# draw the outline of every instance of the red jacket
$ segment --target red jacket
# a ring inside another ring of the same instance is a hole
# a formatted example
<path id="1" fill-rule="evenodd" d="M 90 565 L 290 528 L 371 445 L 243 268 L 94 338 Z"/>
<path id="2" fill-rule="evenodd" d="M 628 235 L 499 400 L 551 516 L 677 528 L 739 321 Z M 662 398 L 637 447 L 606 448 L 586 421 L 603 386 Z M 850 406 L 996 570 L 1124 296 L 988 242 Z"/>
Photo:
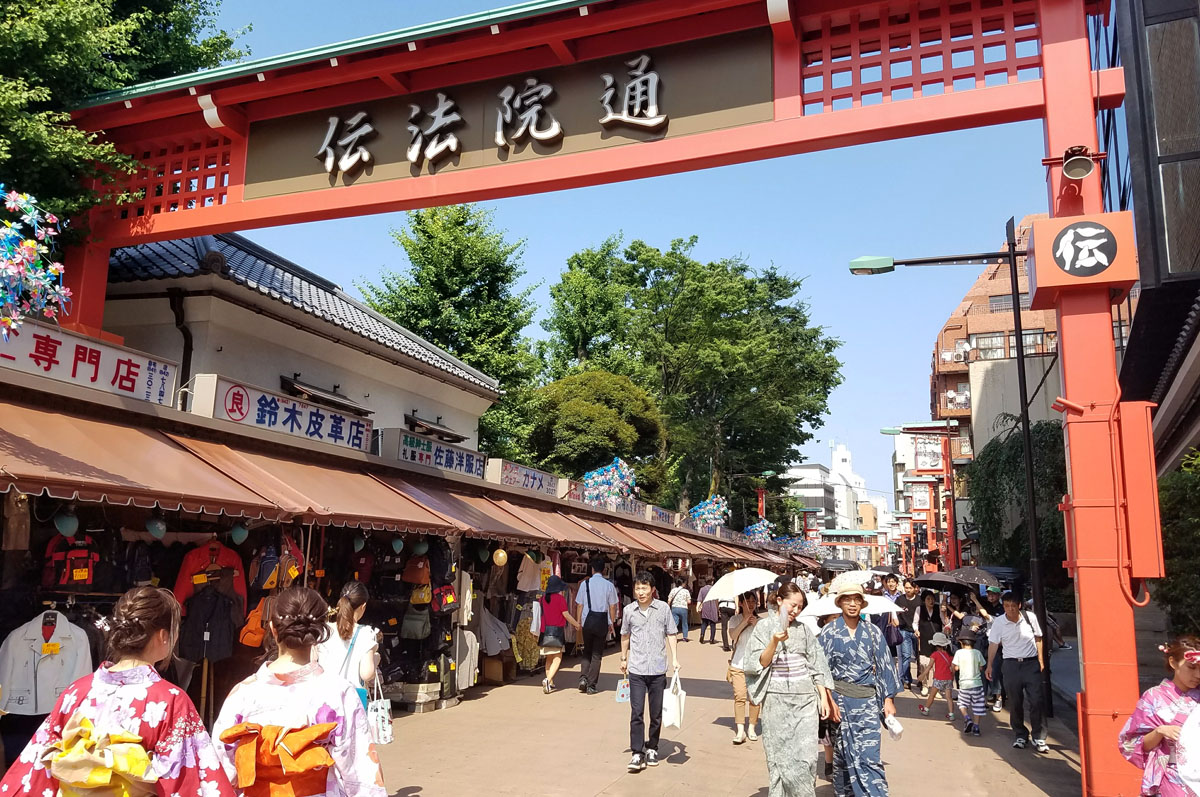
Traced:
<path id="1" fill-rule="evenodd" d="M 173 592 L 186 611 L 186 604 L 195 592 L 194 576 L 203 572 L 211 566 L 233 569 L 234 574 L 233 583 L 235 592 L 242 598 L 243 611 L 247 601 L 247 591 L 244 567 L 240 556 L 233 550 L 218 543 L 214 550 L 210 550 L 210 543 L 205 543 L 188 552 L 183 561 Z"/>

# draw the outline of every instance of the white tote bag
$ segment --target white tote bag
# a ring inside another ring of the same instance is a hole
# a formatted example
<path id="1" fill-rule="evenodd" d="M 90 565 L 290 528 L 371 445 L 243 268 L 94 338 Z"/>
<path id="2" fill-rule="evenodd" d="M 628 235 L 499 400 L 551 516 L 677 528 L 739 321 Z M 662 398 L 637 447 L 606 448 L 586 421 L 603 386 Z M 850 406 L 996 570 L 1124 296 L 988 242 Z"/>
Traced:
<path id="1" fill-rule="evenodd" d="M 390 744 L 394 739 L 391 710 L 391 701 L 383 697 L 382 691 L 378 678 L 374 683 L 374 694 L 367 707 L 368 723 L 372 739 L 376 744 L 383 745 Z"/>
<path id="2" fill-rule="evenodd" d="M 1176 759 L 1177 771 L 1181 779 L 1192 791 L 1200 793 L 1200 707 L 1192 710 L 1182 727 L 1176 749 Z"/>
<path id="3" fill-rule="evenodd" d="M 666 727 L 681 727 L 683 722 L 686 694 L 681 685 L 677 671 L 673 676 L 663 696 L 662 725 Z"/>

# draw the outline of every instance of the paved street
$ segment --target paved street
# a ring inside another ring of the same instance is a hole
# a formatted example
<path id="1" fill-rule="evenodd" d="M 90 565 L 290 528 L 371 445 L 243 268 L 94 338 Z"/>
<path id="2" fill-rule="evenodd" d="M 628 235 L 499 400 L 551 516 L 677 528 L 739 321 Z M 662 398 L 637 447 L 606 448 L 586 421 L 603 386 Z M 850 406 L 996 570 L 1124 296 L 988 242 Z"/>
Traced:
<path id="1" fill-rule="evenodd" d="M 560 690 L 544 696 L 538 675 L 499 687 L 478 688 L 456 708 L 419 715 L 402 715 L 396 722 L 396 742 L 380 752 L 387 784 L 392 795 L 431 797 L 471 794 L 577 795 L 684 795 L 711 794 L 766 797 L 766 765 L 760 742 L 732 745 L 732 691 L 724 679 L 726 656 L 718 645 L 700 645 L 695 639 L 681 647 L 684 687 L 688 694 L 683 729 L 665 729 L 660 752 L 665 760 L 659 767 L 636 774 L 625 773 L 628 757 L 628 705 L 615 703 L 613 689 L 619 674 L 615 647 L 605 659 L 600 694 L 589 697 L 573 690 L 579 672 L 576 658 L 558 676 Z M 905 694 L 897 707 L 906 732 L 899 742 L 884 741 L 884 755 L 892 795 L 1018 795 L 1079 795 L 1078 739 L 1060 721 L 1052 721 L 1049 756 L 1011 748 L 1006 712 L 991 715 L 980 738 L 964 738 L 956 725 L 918 716 L 916 698 Z M 818 796 L 834 794 L 828 782 L 818 778 Z"/>

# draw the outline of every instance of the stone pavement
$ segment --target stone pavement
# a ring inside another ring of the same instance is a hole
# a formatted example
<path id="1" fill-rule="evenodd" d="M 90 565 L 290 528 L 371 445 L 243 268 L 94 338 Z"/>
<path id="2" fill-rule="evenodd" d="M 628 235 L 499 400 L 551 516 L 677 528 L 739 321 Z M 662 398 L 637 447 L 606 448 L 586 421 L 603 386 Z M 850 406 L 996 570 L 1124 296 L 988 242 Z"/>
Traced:
<path id="1" fill-rule="evenodd" d="M 399 797 L 483 794 L 560 795 L 726 795 L 767 797 L 765 756 L 758 741 L 733 746 L 732 691 L 724 676 L 727 656 L 718 645 L 701 645 L 694 639 L 680 646 L 683 685 L 688 694 L 683 729 L 664 729 L 660 751 L 664 762 L 635 775 L 627 773 L 629 707 L 613 700 L 619 664 L 615 646 L 605 658 L 600 693 L 591 697 L 577 692 L 578 659 L 569 658 L 557 679 L 560 688 L 549 696 L 542 693 L 539 674 L 507 685 L 474 688 L 457 708 L 396 718 L 394 743 L 380 751 L 388 792 Z M 986 719 L 982 737 L 963 737 L 958 724 L 918 715 L 916 698 L 907 693 L 898 700 L 898 712 L 906 732 L 897 743 L 884 736 L 884 759 L 893 796 L 953 794 L 957 797 L 1046 795 L 1062 797 L 1080 794 L 1078 739 L 1059 719 L 1050 721 L 1050 755 L 1012 749 L 1007 709 Z M 828 782 L 818 777 L 817 797 L 833 797 Z M 944 717 L 944 701 L 937 702 L 934 709 Z"/>

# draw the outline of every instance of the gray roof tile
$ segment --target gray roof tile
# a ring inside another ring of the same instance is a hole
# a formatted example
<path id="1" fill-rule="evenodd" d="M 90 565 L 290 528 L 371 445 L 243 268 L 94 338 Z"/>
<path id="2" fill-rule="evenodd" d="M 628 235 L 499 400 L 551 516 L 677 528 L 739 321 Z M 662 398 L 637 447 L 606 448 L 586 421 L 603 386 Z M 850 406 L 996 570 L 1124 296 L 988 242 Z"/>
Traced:
<path id="1" fill-rule="evenodd" d="M 111 257 L 108 282 L 119 283 L 188 277 L 210 273 L 210 262 L 204 259 L 213 250 L 224 256 L 225 266 L 221 276 L 247 289 L 300 309 L 314 317 L 432 366 L 494 394 L 500 392 L 497 382 L 350 297 L 337 285 L 236 234 L 228 233 L 216 235 L 138 245 L 114 250 Z"/>

